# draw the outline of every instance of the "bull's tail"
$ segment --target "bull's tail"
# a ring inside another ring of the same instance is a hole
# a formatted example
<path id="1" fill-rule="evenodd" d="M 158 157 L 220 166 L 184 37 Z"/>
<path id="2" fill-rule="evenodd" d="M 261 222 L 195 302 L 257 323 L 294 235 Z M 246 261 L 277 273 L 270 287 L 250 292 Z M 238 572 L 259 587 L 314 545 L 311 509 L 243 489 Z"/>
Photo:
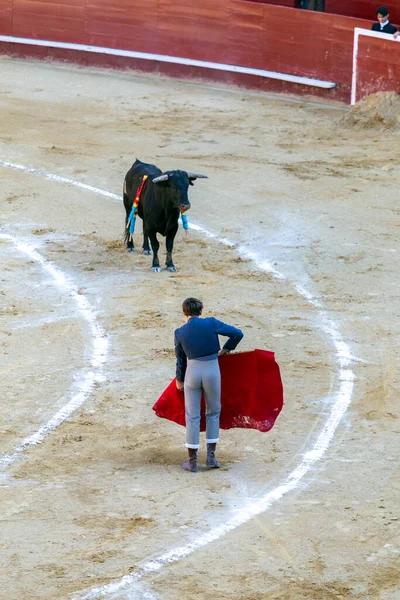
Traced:
<path id="1" fill-rule="evenodd" d="M 125 224 L 124 233 L 124 243 L 126 247 L 129 247 L 129 243 L 131 240 L 131 235 L 129 229 L 129 216 L 131 208 L 128 209 L 129 201 L 129 199 L 127 193 L 127 188 L 126 179 L 124 180 L 123 191 L 123 201 L 126 212 Z"/>
<path id="2" fill-rule="evenodd" d="M 135 228 L 136 218 L 138 213 L 138 209 L 141 196 L 143 189 L 148 178 L 148 175 L 144 174 L 142 178 L 141 182 L 137 190 L 132 204 L 129 211 L 128 208 L 128 197 L 127 193 L 126 178 L 124 184 L 124 205 L 127 211 L 126 218 L 125 241 L 128 248 L 133 248 L 133 236 Z"/>
<path id="3" fill-rule="evenodd" d="M 124 243 L 128 250 L 134 249 L 132 224 L 129 218 L 127 217 L 126 219 L 124 235 Z"/>
<path id="4" fill-rule="evenodd" d="M 129 215 L 129 217 L 127 213 L 125 220 L 124 239 L 124 243 L 126 247 L 129 247 L 133 245 L 133 234 L 131 226 L 132 210 L 131 211 Z"/>
<path id="5" fill-rule="evenodd" d="M 129 239 L 130 237 L 129 228 L 126 224 L 124 232 L 124 243 L 126 247 L 128 244 Z"/>

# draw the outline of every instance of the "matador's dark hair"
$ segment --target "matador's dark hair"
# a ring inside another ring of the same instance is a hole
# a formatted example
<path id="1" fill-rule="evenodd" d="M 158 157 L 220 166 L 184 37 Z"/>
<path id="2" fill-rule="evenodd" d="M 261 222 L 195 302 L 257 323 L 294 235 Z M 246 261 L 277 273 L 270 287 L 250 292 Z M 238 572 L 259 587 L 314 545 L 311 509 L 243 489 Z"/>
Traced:
<path id="1" fill-rule="evenodd" d="M 203 303 L 199 300 L 195 298 L 190 297 L 186 299 L 185 299 L 182 305 L 182 309 L 185 316 L 200 316 L 202 312 L 203 308 Z"/>

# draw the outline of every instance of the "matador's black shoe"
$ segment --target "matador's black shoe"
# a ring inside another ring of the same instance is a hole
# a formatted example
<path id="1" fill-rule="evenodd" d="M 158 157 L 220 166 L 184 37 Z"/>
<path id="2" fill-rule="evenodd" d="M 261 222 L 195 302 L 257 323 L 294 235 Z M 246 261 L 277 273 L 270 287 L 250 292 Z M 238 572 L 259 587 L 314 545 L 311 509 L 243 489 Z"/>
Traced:
<path id="1" fill-rule="evenodd" d="M 190 472 L 198 472 L 198 466 L 197 461 L 198 449 L 196 449 L 188 448 L 188 450 L 189 460 L 183 463 L 182 468 Z"/>
<path id="2" fill-rule="evenodd" d="M 207 446 L 207 455 L 206 464 L 208 467 L 215 468 L 220 468 L 221 464 L 215 457 L 216 443 L 208 443 Z"/>

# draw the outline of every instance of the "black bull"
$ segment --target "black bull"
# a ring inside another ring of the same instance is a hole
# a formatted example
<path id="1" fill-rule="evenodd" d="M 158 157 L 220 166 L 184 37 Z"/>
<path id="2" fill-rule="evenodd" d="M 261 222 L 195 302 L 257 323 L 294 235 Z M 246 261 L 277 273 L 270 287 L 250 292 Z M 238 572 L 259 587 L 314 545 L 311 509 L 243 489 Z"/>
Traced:
<path id="1" fill-rule="evenodd" d="M 137 159 L 125 176 L 123 192 L 124 207 L 126 211 L 125 228 L 125 239 L 128 251 L 134 251 L 134 245 L 129 232 L 129 219 L 135 198 L 143 180 L 143 176 L 148 175 L 141 193 L 137 212 L 143 223 L 143 254 L 150 254 L 149 239 L 153 253 L 152 269 L 157 272 L 161 271 L 158 255 L 159 245 L 157 233 L 166 237 L 166 266 L 169 271 L 176 272 L 172 257 L 173 245 L 175 236 L 177 232 L 179 215 L 190 209 L 190 203 L 188 199 L 188 189 L 196 178 L 208 178 L 203 175 L 179 170 L 175 170 L 163 172 L 154 165 L 143 163 Z"/>

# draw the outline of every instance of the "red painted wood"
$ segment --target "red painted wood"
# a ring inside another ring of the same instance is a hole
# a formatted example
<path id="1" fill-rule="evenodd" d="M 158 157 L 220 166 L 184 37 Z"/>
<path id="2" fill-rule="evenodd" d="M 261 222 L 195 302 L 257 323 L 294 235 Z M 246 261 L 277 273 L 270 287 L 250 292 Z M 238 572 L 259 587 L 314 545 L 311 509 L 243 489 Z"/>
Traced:
<path id="1" fill-rule="evenodd" d="M 294 8 L 299 8 L 301 0 L 268 0 L 268 2 L 265 0 L 247 0 L 254 3 L 256 3 L 269 4 L 283 6 Z"/>
<path id="2" fill-rule="evenodd" d="M 73 0 L 66 2 L 62 0 L 55 1 L 43 0 L 13 0 L 13 31 L 14 35 L 23 35 L 19 32 L 26 31 L 25 35 L 35 37 L 40 36 L 39 32 L 56 29 L 60 32 L 66 32 L 62 35 L 58 34 L 58 38 L 65 42 L 71 34 L 76 39 L 76 32 L 80 31 L 84 32 L 86 23 L 85 19 L 84 4 L 85 0 Z"/>
<path id="3" fill-rule="evenodd" d="M 68 2 L 64 2 L 63 0 L 13 0 L 12 4 L 14 11 L 22 11 L 45 14 L 53 14 L 60 13 L 65 15 L 70 14 L 74 14 L 78 11 L 84 12 L 85 6 L 85 0 L 68 0 Z"/>
<path id="4" fill-rule="evenodd" d="M 13 8 L 14 14 L 25 13 L 35 15 L 40 15 L 58 17 L 74 17 L 83 18 L 85 15 L 85 8 L 83 0 L 73 0 L 67 3 L 60 0 L 51 2 L 48 0 L 13 0 Z"/>
<path id="5" fill-rule="evenodd" d="M 8 11 L 2 10 L 0 12 L 0 31 L 1 31 L 3 35 L 11 35 L 12 33 L 12 11 Z"/>
<path id="6" fill-rule="evenodd" d="M 157 28 L 157 0 L 135 0 L 134 2 L 125 0 L 118 0 L 118 2 L 114 2 L 102 0 L 86 0 L 86 14 L 89 24 L 94 20 L 106 23 L 121 23 L 130 25 L 143 26 L 146 28 Z"/>
<path id="7" fill-rule="evenodd" d="M 0 31 L 5 35 L 10 35 L 12 31 L 12 0 L 0 0 Z"/>
<path id="8" fill-rule="evenodd" d="M 334 99 L 349 100 L 351 80 L 353 36 L 354 26 L 370 28 L 370 22 L 311 11 L 305 11 L 248 0 L 137 0 L 13 0 L 0 0 L 0 33 L 15 36 L 94 45 L 238 65 L 337 82 L 337 89 L 324 90 L 251 76 L 148 61 L 134 61 L 130 59 L 58 50 L 30 49 L 37 56 L 55 56 L 88 64 L 96 64 L 140 69 L 186 77 L 196 77 L 265 90 L 288 91 L 295 93 L 320 95 Z M 388 51 L 380 57 L 381 73 L 395 73 L 393 84 L 387 79 L 382 85 L 396 85 L 397 72 Z M 2 46 L 2 50 L 8 48 L 17 53 L 28 53 L 28 47 Z"/>
<path id="9" fill-rule="evenodd" d="M 351 72 L 353 37 L 354 27 L 362 27 L 365 22 L 358 20 L 311 11 L 303 11 L 271 6 L 265 9 L 264 18 L 265 41 L 264 46 L 264 68 L 275 71 L 333 81 L 341 85 L 349 86 L 351 80 Z M 284 23 L 285 27 L 276 28 L 275 23 Z M 282 29 L 286 30 L 285 35 L 282 39 Z"/>
<path id="10" fill-rule="evenodd" d="M 12 30 L 12 36 L 36 39 L 43 39 L 61 42 L 66 42 L 80 44 L 86 44 L 86 37 L 84 32 L 71 30 L 45 27 L 36 26 L 31 26 L 30 23 L 17 25 L 14 22 Z M 14 45 L 10 45 L 11 49 Z"/>
<path id="11" fill-rule="evenodd" d="M 229 33 L 228 44 L 231 49 L 229 56 L 229 62 L 236 65 L 245 65 L 253 68 L 264 69 L 263 51 L 265 34 L 264 25 L 264 5 L 250 2 L 245 2 L 241 0 L 231 0 L 229 8 Z"/>
<path id="12" fill-rule="evenodd" d="M 53 29 L 57 29 L 60 31 L 65 33 L 64 40 L 67 41 L 70 34 L 74 34 L 78 31 L 81 31 L 84 36 L 80 38 L 84 40 L 85 24 L 85 20 L 77 18 L 54 18 L 54 16 L 48 15 L 34 15 L 26 13 L 19 13 L 17 12 L 13 14 L 13 31 L 21 28 L 32 29 L 39 29 L 44 31 Z"/>
<path id="13" fill-rule="evenodd" d="M 75 10 L 76 7 L 85 7 L 86 0 L 69 0 L 64 2 L 63 0 L 13 0 L 12 3 L 14 9 L 20 9 L 24 5 L 43 5 L 43 10 L 45 11 L 47 6 L 47 11 L 53 10 L 53 7 L 59 5 L 65 10 Z"/>
<path id="14" fill-rule="evenodd" d="M 89 0 L 86 7 L 88 43 L 94 45 L 108 46 L 134 50 L 142 52 L 153 52 L 158 43 L 157 8 L 157 0 L 137 0 L 133 2 L 129 0 L 120 0 L 113 2 L 102 0 Z"/>
<path id="15" fill-rule="evenodd" d="M 395 43 L 389 40 L 364 37 L 360 36 L 359 41 L 358 64 L 357 87 L 357 100 L 365 96 L 378 91 L 396 91 L 400 94 L 400 42 Z"/>
<path id="16" fill-rule="evenodd" d="M 224 62 L 228 60 L 229 50 L 227 43 L 227 36 L 229 24 L 228 0 L 202 0 L 198 1 L 190 0 L 159 0 L 159 11 L 158 16 L 159 30 L 162 35 L 160 39 L 160 49 L 162 53 L 188 57 L 195 59 L 216 62 Z"/>
<path id="17" fill-rule="evenodd" d="M 134 25 L 119 23 L 107 23 L 103 21 L 93 20 L 87 28 L 88 43 L 92 45 L 97 45 L 131 50 L 133 49 L 140 52 L 154 52 L 158 35 L 157 29 L 153 30 Z"/>
<path id="18" fill-rule="evenodd" d="M 0 12 L 4 11 L 7 12 L 12 11 L 13 5 L 13 0 L 0 0 Z"/>
<path id="19" fill-rule="evenodd" d="M 0 42 L 0 53 L 18 57 L 36 58 L 43 59 L 47 58 L 47 49 L 34 46 L 27 46 L 12 44 L 4 42 Z"/>

